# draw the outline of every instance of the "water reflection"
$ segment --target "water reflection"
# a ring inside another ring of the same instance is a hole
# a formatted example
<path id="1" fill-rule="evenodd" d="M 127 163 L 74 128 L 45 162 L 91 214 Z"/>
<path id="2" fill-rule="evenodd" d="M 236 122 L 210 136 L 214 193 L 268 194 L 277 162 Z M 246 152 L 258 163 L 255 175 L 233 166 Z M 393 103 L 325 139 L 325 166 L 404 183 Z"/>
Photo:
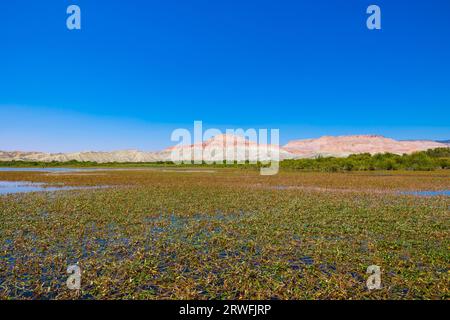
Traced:
<path id="1" fill-rule="evenodd" d="M 407 191 L 399 192 L 402 194 L 406 195 L 425 196 L 450 196 L 450 190 L 442 190 L 438 191 Z"/>
<path id="2" fill-rule="evenodd" d="M 97 187 L 73 187 L 61 185 L 56 185 L 58 186 L 53 185 L 49 186 L 45 183 L 37 183 L 25 181 L 0 181 L 0 195 L 7 194 L 21 193 L 34 192 L 51 191 L 64 190 L 85 189 L 90 188 L 99 188 Z"/>
<path id="3" fill-rule="evenodd" d="M 75 172 L 92 171 L 107 170 L 106 168 L 102 169 L 96 168 L 59 168 L 61 167 L 55 168 L 18 168 L 0 167 L 0 172 Z"/>

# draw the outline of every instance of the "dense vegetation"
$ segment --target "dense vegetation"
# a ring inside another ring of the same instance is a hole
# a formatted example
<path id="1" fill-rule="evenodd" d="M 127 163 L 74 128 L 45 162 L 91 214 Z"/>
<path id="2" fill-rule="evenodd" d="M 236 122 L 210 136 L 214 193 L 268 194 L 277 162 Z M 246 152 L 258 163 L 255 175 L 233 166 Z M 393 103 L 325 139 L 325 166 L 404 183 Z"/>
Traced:
<path id="1" fill-rule="evenodd" d="M 280 167 L 289 170 L 322 171 L 328 172 L 349 171 L 388 170 L 404 170 L 427 171 L 441 169 L 450 169 L 450 148 L 437 148 L 411 154 L 398 155 L 389 153 L 371 155 L 367 153 L 351 155 L 345 158 L 329 157 L 320 157 L 313 159 L 296 159 L 284 160 L 280 162 Z M 0 161 L 0 167 L 42 167 L 46 168 L 51 167 L 116 167 L 120 168 L 135 167 L 156 167 L 181 166 L 170 161 L 164 161 L 148 163 L 136 162 L 123 163 L 111 162 L 107 163 L 87 162 L 81 162 L 74 160 L 66 162 L 59 162 L 55 161 L 49 162 L 27 161 Z M 186 167 L 198 166 L 205 167 L 224 167 L 257 168 L 264 165 L 260 163 L 256 164 L 249 164 L 248 162 L 244 165 L 235 163 L 233 164 L 228 164 L 224 163 L 208 164 L 205 163 L 201 164 L 185 163 L 180 165 Z"/>
<path id="2" fill-rule="evenodd" d="M 450 190 L 450 171 L 403 172 L 393 171 L 383 174 L 368 171 L 361 174 L 286 171 L 274 176 L 261 176 L 256 170 L 218 169 L 185 172 L 173 170 L 139 170 L 60 174 L 32 172 L 0 172 L 0 180 L 34 181 L 73 186 L 111 186 L 107 188 L 73 190 L 0 196 L 0 299 L 283 299 L 450 299 L 449 268 L 450 226 L 448 216 L 450 196 L 423 197 L 401 194 L 406 190 Z M 69 290 L 66 285 L 68 277 L 67 266 L 77 264 L 82 269 L 81 290 Z M 381 270 L 381 289 L 369 291 L 366 286 L 369 265 L 378 265 Z"/>
<path id="3" fill-rule="evenodd" d="M 351 155 L 346 158 L 325 157 L 321 157 L 314 159 L 307 159 L 285 160 L 281 162 L 281 167 L 285 168 L 301 170 L 324 171 L 336 172 L 337 171 L 356 171 L 379 170 L 417 170 L 428 171 L 438 169 L 450 169 L 450 148 L 439 148 L 426 151 L 409 154 L 399 155 L 388 153 L 371 155 L 368 153 Z"/>

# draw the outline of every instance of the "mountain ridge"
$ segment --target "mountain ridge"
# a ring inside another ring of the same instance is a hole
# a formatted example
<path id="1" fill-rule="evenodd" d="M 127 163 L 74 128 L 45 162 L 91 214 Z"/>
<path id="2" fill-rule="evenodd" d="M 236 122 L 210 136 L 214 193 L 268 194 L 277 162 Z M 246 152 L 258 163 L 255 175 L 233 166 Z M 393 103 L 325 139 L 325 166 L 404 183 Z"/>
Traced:
<path id="1" fill-rule="evenodd" d="M 149 152 L 132 149 L 112 151 L 90 151 L 61 153 L 55 153 L 16 151 L 0 151 L 0 161 L 33 161 L 48 162 L 55 161 L 62 162 L 74 160 L 82 162 L 89 161 L 101 163 L 110 162 L 148 162 L 171 161 L 174 152 L 183 152 L 182 161 L 191 160 L 195 150 L 201 150 L 205 161 L 221 161 L 231 152 L 235 157 L 239 152 L 241 156 L 245 155 L 251 160 L 258 155 L 258 160 L 268 160 L 278 152 L 280 159 L 311 158 L 319 156 L 326 156 L 345 157 L 351 154 L 364 153 L 383 153 L 388 152 L 398 154 L 410 153 L 443 147 L 450 147 L 448 143 L 427 140 L 397 140 L 378 135 L 323 136 L 315 139 L 290 140 L 286 145 L 280 147 L 269 144 L 259 144 L 244 137 L 233 135 L 217 135 L 199 144 L 194 144 L 169 147 L 160 151 Z"/>

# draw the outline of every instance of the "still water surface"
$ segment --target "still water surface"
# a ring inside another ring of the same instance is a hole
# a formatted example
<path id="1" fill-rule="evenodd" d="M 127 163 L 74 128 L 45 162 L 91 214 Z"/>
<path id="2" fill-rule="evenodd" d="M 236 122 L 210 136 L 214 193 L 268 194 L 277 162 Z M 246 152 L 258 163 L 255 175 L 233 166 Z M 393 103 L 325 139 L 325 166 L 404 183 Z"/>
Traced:
<path id="1" fill-rule="evenodd" d="M 78 186 L 74 187 L 72 186 L 56 185 L 58 186 L 53 185 L 49 186 L 45 183 L 38 183 L 26 181 L 0 181 L 0 195 L 20 193 L 35 192 L 66 190 L 90 189 L 103 188 L 101 187 L 88 187 Z"/>

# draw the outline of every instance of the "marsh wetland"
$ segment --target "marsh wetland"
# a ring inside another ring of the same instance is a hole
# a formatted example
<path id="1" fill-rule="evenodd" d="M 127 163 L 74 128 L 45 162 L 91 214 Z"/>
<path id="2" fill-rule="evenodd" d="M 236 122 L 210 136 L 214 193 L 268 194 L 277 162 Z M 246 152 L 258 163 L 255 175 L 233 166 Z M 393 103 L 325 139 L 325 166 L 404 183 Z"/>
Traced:
<path id="1" fill-rule="evenodd" d="M 44 171 L 0 171 L 0 180 L 5 185 L 16 185 L 25 180 L 29 186 L 45 186 L 43 192 L 9 193 L 0 195 L 0 299 L 449 299 L 450 231 L 450 170 L 440 170 L 427 172 L 389 171 L 334 173 L 283 171 L 275 176 L 260 176 L 258 170 L 225 168 L 181 170 L 163 168 L 159 170 L 103 170 L 50 172 Z M 66 285 L 68 265 L 78 264 L 82 271 L 81 290 L 69 290 Z M 380 265 L 382 289 L 368 291 L 366 268 L 371 265 Z"/>

